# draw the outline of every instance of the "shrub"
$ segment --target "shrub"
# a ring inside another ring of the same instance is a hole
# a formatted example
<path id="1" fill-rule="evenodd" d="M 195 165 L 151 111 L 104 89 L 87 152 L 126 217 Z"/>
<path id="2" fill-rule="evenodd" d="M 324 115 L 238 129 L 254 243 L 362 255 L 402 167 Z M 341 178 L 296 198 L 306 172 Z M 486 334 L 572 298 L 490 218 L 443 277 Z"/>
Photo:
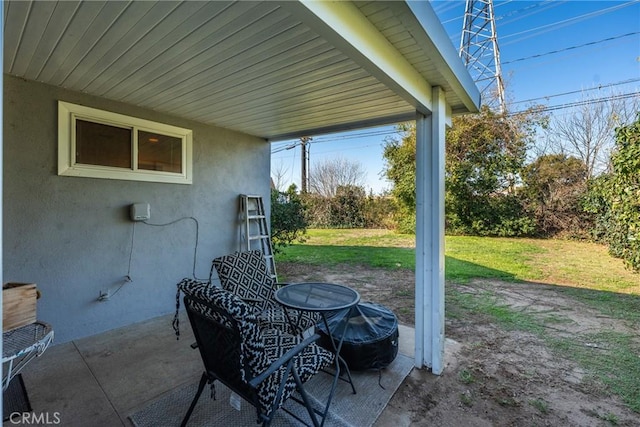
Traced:
<path id="1" fill-rule="evenodd" d="M 304 208 L 301 200 L 294 184 L 285 192 L 280 192 L 274 189 L 271 190 L 271 214 L 270 223 L 271 238 L 276 252 L 281 248 L 286 246 L 296 241 L 304 241 L 304 235 L 306 231 L 307 223 L 305 217 Z"/>
<path id="2" fill-rule="evenodd" d="M 636 271 L 640 271 L 640 113 L 636 122 L 616 130 L 616 151 L 612 156 L 613 175 L 610 181 L 610 195 L 608 240 L 612 254 L 622 258 L 626 264 Z"/>
<path id="3" fill-rule="evenodd" d="M 597 216 L 594 229 L 595 236 L 609 245 L 609 250 L 612 255 L 622 258 L 626 264 L 632 269 L 640 272 L 640 113 L 636 122 L 616 130 L 616 149 L 611 158 L 613 173 L 594 179 L 590 184 L 588 195 L 585 200 L 585 209 Z"/>
<path id="4" fill-rule="evenodd" d="M 587 167 L 580 159 L 562 154 L 554 154 L 541 156 L 522 170 L 522 176 L 524 186 L 522 194 L 525 198 L 526 207 L 536 222 L 539 233 L 545 237 L 588 237 L 588 230 L 592 228 L 589 215 L 585 213 L 581 202 L 587 190 Z"/>

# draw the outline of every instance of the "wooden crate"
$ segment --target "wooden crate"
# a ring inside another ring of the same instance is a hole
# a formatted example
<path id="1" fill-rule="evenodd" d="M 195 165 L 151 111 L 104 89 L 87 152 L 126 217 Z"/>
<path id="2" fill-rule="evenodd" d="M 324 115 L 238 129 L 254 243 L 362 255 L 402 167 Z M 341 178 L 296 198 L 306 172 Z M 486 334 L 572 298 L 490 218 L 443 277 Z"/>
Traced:
<path id="1" fill-rule="evenodd" d="M 37 295 L 36 284 L 32 283 L 7 283 L 3 285 L 3 302 L 2 306 L 3 314 L 3 332 L 14 329 L 32 323 L 36 321 L 36 305 Z"/>

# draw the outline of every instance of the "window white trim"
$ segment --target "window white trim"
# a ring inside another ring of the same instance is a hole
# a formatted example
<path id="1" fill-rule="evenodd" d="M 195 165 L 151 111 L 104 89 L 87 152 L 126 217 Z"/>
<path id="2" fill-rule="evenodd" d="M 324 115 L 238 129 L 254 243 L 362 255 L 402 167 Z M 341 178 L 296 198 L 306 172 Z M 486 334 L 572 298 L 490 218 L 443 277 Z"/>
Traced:
<path id="1" fill-rule="evenodd" d="M 88 107 L 64 102 L 58 100 L 58 175 L 154 182 L 186 184 L 192 184 L 192 130 Z M 92 122 L 131 129 L 133 130 L 132 163 L 133 167 L 129 169 L 76 163 L 75 119 L 80 119 Z M 182 173 L 146 170 L 138 169 L 137 164 L 138 141 L 137 134 L 138 130 L 157 133 L 182 139 Z"/>

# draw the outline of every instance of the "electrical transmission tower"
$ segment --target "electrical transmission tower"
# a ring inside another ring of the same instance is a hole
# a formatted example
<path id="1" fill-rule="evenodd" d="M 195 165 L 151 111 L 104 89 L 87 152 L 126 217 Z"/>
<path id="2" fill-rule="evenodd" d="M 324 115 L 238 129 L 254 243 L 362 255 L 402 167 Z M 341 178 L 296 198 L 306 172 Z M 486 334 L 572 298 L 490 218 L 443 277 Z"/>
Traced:
<path id="1" fill-rule="evenodd" d="M 500 62 L 500 56 L 496 32 L 493 0 L 466 0 L 466 4 L 460 46 L 459 54 L 477 85 L 482 95 L 482 103 L 493 107 L 498 106 L 500 112 L 505 112 L 505 104 L 504 85 L 502 77 Z"/>

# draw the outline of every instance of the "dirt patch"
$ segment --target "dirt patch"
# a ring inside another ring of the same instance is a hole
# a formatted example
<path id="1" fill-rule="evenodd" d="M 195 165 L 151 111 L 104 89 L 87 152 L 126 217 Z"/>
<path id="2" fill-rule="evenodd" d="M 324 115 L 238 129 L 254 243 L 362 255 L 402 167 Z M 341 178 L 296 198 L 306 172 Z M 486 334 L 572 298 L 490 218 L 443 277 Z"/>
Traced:
<path id="1" fill-rule="evenodd" d="M 614 396 L 575 363 L 558 355 L 536 334 L 502 328 L 480 313 L 467 313 L 462 317 L 447 318 L 445 329 L 448 340 L 445 372 L 440 376 L 435 376 L 425 369 L 414 369 L 399 388 L 376 426 L 526 426 L 640 426 L 640 415 L 628 409 Z M 466 285 L 447 283 L 447 292 L 476 293 L 490 291 L 510 307 L 548 320 L 551 325 L 544 332 L 560 337 L 594 332 L 613 331 L 640 334 L 638 326 L 607 317 L 576 301 L 552 286 L 529 283 L 509 283 L 494 281 L 479 281 Z M 342 265 L 323 267 L 294 263 L 279 263 L 278 274 L 289 282 L 319 280 L 345 284 L 358 290 L 363 300 L 380 303 L 393 310 L 402 324 L 414 326 L 414 273 L 403 269 L 394 271 Z"/>

